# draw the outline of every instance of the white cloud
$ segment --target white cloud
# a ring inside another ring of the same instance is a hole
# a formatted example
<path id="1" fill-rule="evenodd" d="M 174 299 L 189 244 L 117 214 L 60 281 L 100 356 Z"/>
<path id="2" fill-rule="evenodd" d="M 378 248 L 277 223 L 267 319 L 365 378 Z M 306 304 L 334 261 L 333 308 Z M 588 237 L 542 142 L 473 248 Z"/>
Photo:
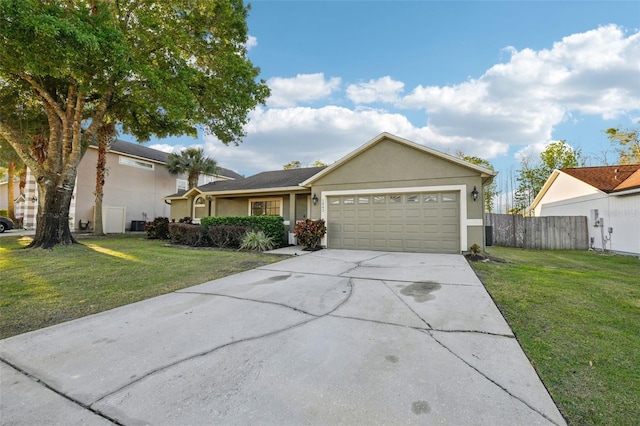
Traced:
<path id="1" fill-rule="evenodd" d="M 448 86 L 419 85 L 402 98 L 404 84 L 387 76 L 348 86 L 344 93 L 340 93 L 341 78 L 326 78 L 324 74 L 300 74 L 292 78 L 271 78 L 268 83 L 272 91 L 267 107 L 253 111 L 246 127 L 247 137 L 239 147 L 226 147 L 209 135 L 205 139 L 205 150 L 223 166 L 247 175 L 266 170 L 279 169 L 288 162 L 296 159 L 307 165 L 317 159 L 332 163 L 381 132 L 388 132 L 444 152 L 454 153 L 459 150 L 491 160 L 506 155 L 511 145 L 522 147 L 516 158 L 538 155 L 552 139 L 555 127 L 580 115 L 594 115 L 606 119 L 628 115 L 638 116 L 640 101 L 640 86 L 637 81 L 640 69 L 640 32 L 628 35 L 614 24 L 582 33 L 570 35 L 542 50 L 506 48 L 508 60 L 490 67 L 482 76 Z M 326 98 L 348 96 L 358 107 L 352 108 L 330 105 Z M 405 113 L 408 109 L 425 111 L 427 122 L 411 122 Z M 373 109 L 360 105 L 383 101 L 405 111 Z M 298 106 L 323 99 L 328 106 Z"/>
<path id="2" fill-rule="evenodd" d="M 393 80 L 389 75 L 375 80 L 349 85 L 346 90 L 348 98 L 357 104 L 363 104 L 379 102 L 390 103 L 394 103 L 399 99 L 399 95 L 404 89 L 404 83 L 402 82 Z"/>
<path id="3" fill-rule="evenodd" d="M 637 80 L 640 70 L 640 32 L 626 36 L 620 27 L 610 25 L 590 31 L 565 37 L 550 49 L 539 50 L 507 48 L 511 58 L 508 62 L 495 65 L 485 72 L 481 77 L 450 86 L 418 86 L 399 102 L 403 108 L 425 109 L 429 117 L 429 127 L 436 133 L 443 135 L 477 138 L 483 137 L 514 145 L 529 145 L 549 142 L 555 126 L 570 118 L 572 112 L 588 115 L 598 115 L 604 119 L 613 119 L 638 109 L 640 102 L 640 85 Z"/>
<path id="4" fill-rule="evenodd" d="M 247 50 L 250 50 L 258 45 L 257 38 L 254 36 L 248 35 L 247 40 L 245 45 Z"/>
<path id="5" fill-rule="evenodd" d="M 180 145 L 172 145 L 168 144 L 164 143 L 166 144 L 153 144 L 149 145 L 149 149 L 150 148 L 168 153 L 176 153 L 181 151 L 186 147 L 184 147 Z"/>
<path id="6" fill-rule="evenodd" d="M 444 136 L 436 134 L 429 127 L 416 127 L 402 114 L 373 109 L 352 110 L 347 108 L 335 106 L 327 106 L 320 108 L 298 107 L 283 109 L 258 109 L 251 114 L 251 120 L 246 128 L 248 135 L 240 146 L 224 146 L 213 135 L 205 136 L 205 152 L 218 161 L 221 166 L 235 170 L 242 174 L 250 175 L 260 171 L 281 169 L 283 164 L 293 160 L 301 161 L 302 165 L 313 163 L 317 158 L 327 163 L 333 163 L 380 133 L 387 132 L 444 152 L 454 153 L 459 149 L 470 155 L 492 157 L 506 153 L 508 146 L 497 141 L 482 138 L 483 146 L 479 147 L 476 139 L 454 136 Z"/>
<path id="7" fill-rule="evenodd" d="M 302 102 L 311 102 L 326 98 L 341 87 L 341 78 L 335 78 L 325 79 L 324 73 L 317 73 L 313 74 L 299 74 L 295 77 L 291 78 L 273 77 L 266 82 L 271 90 L 271 95 L 267 102 L 270 107 L 292 107 L 297 105 Z"/>

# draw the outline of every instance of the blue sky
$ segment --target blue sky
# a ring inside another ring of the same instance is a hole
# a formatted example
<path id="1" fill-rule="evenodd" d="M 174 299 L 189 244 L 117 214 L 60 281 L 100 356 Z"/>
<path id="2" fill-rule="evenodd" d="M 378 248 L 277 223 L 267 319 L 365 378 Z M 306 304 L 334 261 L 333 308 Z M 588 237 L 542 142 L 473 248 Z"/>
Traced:
<path id="1" fill-rule="evenodd" d="M 318 159 L 330 164 L 384 131 L 447 153 L 463 152 L 488 159 L 503 176 L 518 168 L 521 156 L 535 156 L 551 141 L 562 139 L 583 151 L 591 165 L 601 164 L 604 153 L 611 164 L 617 157 L 602 131 L 612 126 L 633 127 L 640 119 L 640 1 L 283 1 L 259 0 L 252 2 L 249 20 L 249 57 L 273 91 L 268 103 L 251 113 L 245 140 L 240 146 L 225 146 L 210 135 L 153 140 L 146 145 L 169 151 L 199 145 L 222 166 L 248 176 L 261 171 L 279 169 L 292 159 L 308 164 Z"/>

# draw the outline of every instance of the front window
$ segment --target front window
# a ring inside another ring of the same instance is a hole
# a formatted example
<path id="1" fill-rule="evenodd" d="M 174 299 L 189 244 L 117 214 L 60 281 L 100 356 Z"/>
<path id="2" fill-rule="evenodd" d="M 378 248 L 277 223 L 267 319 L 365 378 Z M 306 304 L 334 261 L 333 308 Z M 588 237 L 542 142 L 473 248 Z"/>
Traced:
<path id="1" fill-rule="evenodd" d="M 177 178 L 176 183 L 177 192 L 182 191 L 180 190 L 184 191 L 188 190 L 188 181 L 183 179 L 178 179 Z"/>
<path id="2" fill-rule="evenodd" d="M 141 168 L 149 170 L 154 170 L 154 164 L 149 162 L 144 161 L 135 159 L 129 157 L 119 156 L 119 164 Z"/>
<path id="3" fill-rule="evenodd" d="M 282 216 L 282 199 L 275 199 L 256 199 L 250 200 L 250 215 L 254 216 L 267 215 L 271 215 Z"/>

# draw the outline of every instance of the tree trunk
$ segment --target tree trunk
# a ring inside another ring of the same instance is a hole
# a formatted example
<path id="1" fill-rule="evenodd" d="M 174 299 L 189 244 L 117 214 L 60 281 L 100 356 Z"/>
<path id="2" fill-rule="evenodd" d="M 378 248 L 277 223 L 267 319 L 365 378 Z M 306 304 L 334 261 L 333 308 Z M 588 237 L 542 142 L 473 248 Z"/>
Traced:
<path id="1" fill-rule="evenodd" d="M 42 179 L 50 184 L 44 184 L 38 183 L 38 208 L 36 229 L 36 233 L 34 239 L 28 246 L 28 248 L 36 248 L 51 249 L 57 244 L 67 245 L 76 244 L 77 242 L 71 233 L 69 225 L 69 212 L 73 189 L 73 184 L 69 185 L 68 184 L 56 185 L 50 180 Z"/>
<path id="2" fill-rule="evenodd" d="M 95 203 L 94 218 L 94 235 L 100 236 L 104 235 L 102 214 L 102 204 L 104 193 L 105 176 L 107 171 L 106 166 L 107 159 L 106 155 L 116 131 L 114 122 L 105 122 L 99 127 L 97 132 L 98 138 L 98 155 L 96 173 Z"/>
<path id="3" fill-rule="evenodd" d="M 14 185 L 15 171 L 16 167 L 15 161 L 9 161 L 8 170 L 8 188 L 7 186 L 8 192 L 8 214 L 10 218 L 15 222 L 16 221 L 15 212 L 15 196 Z"/>

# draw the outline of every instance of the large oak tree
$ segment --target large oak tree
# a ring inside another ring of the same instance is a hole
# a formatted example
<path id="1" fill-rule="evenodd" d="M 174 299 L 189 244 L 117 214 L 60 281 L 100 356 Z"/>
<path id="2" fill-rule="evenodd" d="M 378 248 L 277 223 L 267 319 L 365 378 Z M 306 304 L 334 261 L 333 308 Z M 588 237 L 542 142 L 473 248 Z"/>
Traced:
<path id="1" fill-rule="evenodd" d="M 246 20 L 248 9 L 241 0 L 170 0 L 156 1 L 134 0 L 109 1 L 89 0 L 0 0 L 0 134 L 16 151 L 35 176 L 39 190 L 36 234 L 31 246 L 49 248 L 57 244 L 75 243 L 68 226 L 69 208 L 79 163 L 89 143 L 98 137 L 98 130 L 107 117 L 121 124 L 122 130 L 144 141 L 152 135 L 163 136 L 185 134 L 195 135 L 200 126 L 226 144 L 241 142 L 249 111 L 266 99 L 270 92 L 263 80 L 257 81 L 259 71 L 247 58 L 245 45 L 247 37 Z"/>

